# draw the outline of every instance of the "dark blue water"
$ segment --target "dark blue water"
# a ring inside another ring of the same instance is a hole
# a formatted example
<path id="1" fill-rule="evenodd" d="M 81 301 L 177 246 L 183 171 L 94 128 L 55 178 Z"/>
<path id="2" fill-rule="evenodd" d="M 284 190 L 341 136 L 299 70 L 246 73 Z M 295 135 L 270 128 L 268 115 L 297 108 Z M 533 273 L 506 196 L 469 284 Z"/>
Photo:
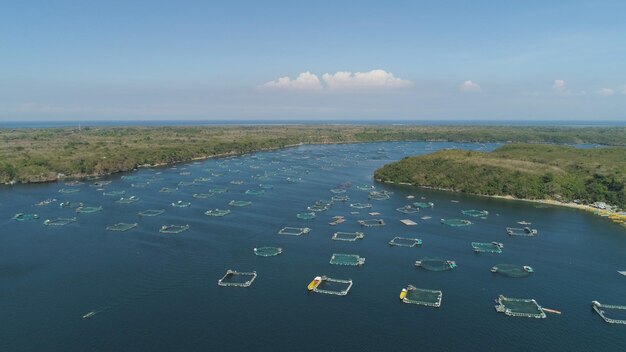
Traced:
<path id="1" fill-rule="evenodd" d="M 319 199 L 329 200 L 336 185 L 349 181 L 354 185 L 372 184 L 371 175 L 377 167 L 400 158 L 451 146 L 478 150 L 480 145 L 441 143 L 375 143 L 365 144 L 309 146 L 226 159 L 216 159 L 169 168 L 143 169 L 126 175 L 133 179 L 111 176 L 107 191 L 122 190 L 141 199 L 134 204 L 119 204 L 86 182 L 74 195 L 57 193 L 65 184 L 24 185 L 0 188 L 0 351 L 389 351 L 408 350 L 441 351 L 621 351 L 626 344 L 626 327 L 606 324 L 591 310 L 590 301 L 626 305 L 626 279 L 615 271 L 626 270 L 626 229 L 587 213 L 559 207 L 538 208 L 530 203 L 475 197 L 399 186 L 375 184 L 377 188 L 395 192 L 388 201 L 367 201 L 368 192 L 351 187 L 347 192 L 351 202 L 373 202 L 373 209 L 353 215 L 347 203 L 337 203 L 313 220 L 298 220 L 295 215 Z M 546 319 L 511 318 L 494 311 L 494 300 L 499 294 L 522 298 L 535 298 L 542 306 L 563 311 Z M 309 293 L 305 288 L 313 277 L 321 275 L 355 280 L 353 288 L 346 297 Z M 399 291 L 407 285 L 444 291 L 441 309 L 400 303 Z M 216 282 L 228 268 L 243 271 L 257 270 L 259 276 L 250 288 L 219 287 Z M 491 274 L 489 268 L 497 263 L 530 264 L 536 273 L 527 278 L 515 279 Z M 414 268 L 414 261 L 431 255 L 457 261 L 458 268 L 445 272 L 430 272 Z M 464 209 L 485 209 L 490 213 L 487 219 L 472 219 L 473 226 L 453 229 L 440 223 L 439 218 L 461 217 Z M 540 233 L 536 238 L 508 237 L 504 229 L 521 220 L 531 221 Z M 364 267 L 341 267 L 328 264 L 332 253 L 354 253 L 366 258 Z M 73 209 L 59 208 L 59 202 L 68 200 L 103 206 L 103 212 L 76 215 Z M 503 254 L 475 254 L 470 246 L 471 241 L 504 242 Z M 436 206 L 408 216 L 394 210 L 424 197 Z M 395 236 L 416 237 L 424 240 L 421 248 L 389 247 L 387 242 Z M 364 231 L 367 237 L 357 242 L 331 241 L 333 231 Z M 361 229 L 356 220 L 370 218 L 368 211 L 379 211 L 387 226 Z M 253 255 L 254 246 L 281 246 L 284 254 L 266 258 Z M 276 234 L 284 226 L 311 227 L 311 233 L 300 238 Z M 190 224 L 190 230 L 175 236 L 157 232 L 164 224 Z M 42 225 L 44 219 L 77 216 L 78 222 L 57 228 Z M 106 226 L 119 222 L 138 222 L 140 226 L 127 232 L 105 231 Z M 191 194 L 208 192 L 212 188 L 229 188 L 229 192 L 206 199 L 194 199 Z M 10 219 L 16 212 L 39 213 L 39 220 L 19 222 Z M 219 219 L 202 214 L 211 208 L 231 209 L 233 213 Z M 246 189 L 258 189 L 258 183 L 275 185 L 260 196 L 244 195 Z M 166 213 L 153 218 L 136 216 L 140 210 L 165 208 Z M 254 204 L 239 209 L 227 206 L 230 200 L 250 200 Z M 334 227 L 327 224 L 334 215 L 344 215 L 348 221 Z M 169 203 L 180 200 L 193 202 L 190 208 L 172 208 Z M 60 201 L 39 208 L 34 204 L 50 197 Z M 201 177 L 211 178 L 211 182 L 177 186 Z M 407 228 L 398 221 L 409 217 L 419 225 Z M 174 193 L 160 193 L 162 187 L 180 188 Z M 87 320 L 81 317 L 92 310 L 97 314 Z M 287 182 L 287 177 L 303 179 L 298 183 Z M 244 180 L 242 185 L 230 184 L 231 180 Z M 146 183 L 145 189 L 131 186 Z M 416 200 L 405 199 L 411 193 Z"/>

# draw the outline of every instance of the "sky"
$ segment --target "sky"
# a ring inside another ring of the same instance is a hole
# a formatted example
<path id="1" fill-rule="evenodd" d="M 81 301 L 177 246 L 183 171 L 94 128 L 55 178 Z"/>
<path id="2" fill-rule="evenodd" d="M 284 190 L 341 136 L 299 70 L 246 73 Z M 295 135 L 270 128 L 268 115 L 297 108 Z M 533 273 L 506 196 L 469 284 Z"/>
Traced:
<path id="1" fill-rule="evenodd" d="M 0 12 L 0 121 L 60 120 L 386 120 L 626 120 L 626 0 L 508 1 L 499 0 L 445 1 L 235 1 L 157 1 L 149 0 L 56 1 L 3 0 Z"/>

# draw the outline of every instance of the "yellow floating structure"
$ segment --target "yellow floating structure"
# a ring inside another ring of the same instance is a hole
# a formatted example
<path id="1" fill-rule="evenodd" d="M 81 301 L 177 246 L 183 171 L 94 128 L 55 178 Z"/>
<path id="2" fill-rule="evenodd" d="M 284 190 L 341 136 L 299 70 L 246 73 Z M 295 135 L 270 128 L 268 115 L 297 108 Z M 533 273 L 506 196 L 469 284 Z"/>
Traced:
<path id="1" fill-rule="evenodd" d="M 404 300 L 406 297 L 407 293 L 407 289 L 405 288 L 403 288 L 401 292 L 399 298 L 401 299 L 399 300 Z"/>
<path id="2" fill-rule="evenodd" d="M 321 283 L 322 279 L 320 276 L 317 276 L 310 282 L 307 288 L 310 291 L 314 290 L 317 286 Z"/>

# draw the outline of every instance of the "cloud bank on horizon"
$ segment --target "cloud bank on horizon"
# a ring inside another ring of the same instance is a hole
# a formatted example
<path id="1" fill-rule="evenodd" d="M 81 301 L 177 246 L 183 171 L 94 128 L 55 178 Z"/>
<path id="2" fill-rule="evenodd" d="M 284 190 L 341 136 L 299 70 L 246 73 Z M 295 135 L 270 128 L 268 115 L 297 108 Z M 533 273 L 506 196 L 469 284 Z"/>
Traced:
<path id="1" fill-rule="evenodd" d="M 321 75 L 321 81 L 318 76 L 308 71 L 300 73 L 296 78 L 292 79 L 286 76 L 267 82 L 259 87 L 263 89 L 309 90 L 316 91 L 324 90 L 335 91 L 384 90 L 406 88 L 413 86 L 413 83 L 409 80 L 396 77 L 390 72 L 380 69 L 376 69 L 366 72 L 359 72 L 339 71 L 335 73 L 325 73 Z"/>

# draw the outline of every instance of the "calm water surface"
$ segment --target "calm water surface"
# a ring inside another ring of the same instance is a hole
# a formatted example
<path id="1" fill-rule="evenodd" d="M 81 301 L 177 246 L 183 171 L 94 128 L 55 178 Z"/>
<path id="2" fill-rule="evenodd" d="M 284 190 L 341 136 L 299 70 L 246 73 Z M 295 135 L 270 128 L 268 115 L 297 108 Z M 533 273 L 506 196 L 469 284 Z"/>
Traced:
<path id="1" fill-rule="evenodd" d="M 606 324 L 591 310 L 590 301 L 626 305 L 626 279 L 615 271 L 626 270 L 626 229 L 584 212 L 567 209 L 373 183 L 371 177 L 376 168 L 405 156 L 430 152 L 439 148 L 493 149 L 497 145 L 434 143 L 375 143 L 344 145 L 315 146 L 179 165 L 175 168 L 147 169 L 109 178 L 105 191 L 124 191 L 141 199 L 133 204 L 120 204 L 88 181 L 76 187 L 61 183 L 0 188 L 0 351 L 321 351 L 392 351 L 414 349 L 434 351 L 622 351 L 626 345 L 626 327 Z M 495 312 L 493 300 L 499 295 L 536 299 L 542 306 L 563 311 L 546 319 L 511 318 Z M 439 309 L 400 303 L 397 295 L 406 284 L 443 291 L 443 303 Z M 346 297 L 307 293 L 306 286 L 314 276 L 321 275 L 355 280 L 353 288 Z M 354 185 L 344 194 L 351 198 L 347 203 L 337 202 L 313 220 L 299 220 L 295 216 L 317 200 L 329 200 L 335 187 L 349 181 Z M 220 288 L 216 282 L 229 269 L 259 272 L 251 288 Z M 527 278 L 516 279 L 490 274 L 489 267 L 501 263 L 532 265 L 536 273 Z M 445 272 L 430 272 L 414 268 L 413 261 L 428 256 L 456 260 L 458 268 Z M 462 209 L 489 210 L 487 219 L 472 219 L 474 225 L 454 229 L 440 223 L 440 218 L 462 218 Z M 536 238 L 508 237 L 504 229 L 522 220 L 531 221 L 540 232 Z M 354 253 L 366 258 L 364 267 L 342 267 L 328 264 L 332 253 Z M 474 254 L 470 246 L 471 241 L 504 243 L 503 254 Z M 420 199 L 435 203 L 434 208 L 405 216 L 394 209 Z M 63 201 L 81 202 L 90 206 L 103 206 L 102 212 L 81 215 L 58 205 Z M 395 236 L 416 237 L 424 240 L 421 248 L 390 247 L 387 242 Z M 368 185 L 394 192 L 390 200 L 374 201 L 356 185 Z M 368 211 L 380 212 L 387 225 L 379 228 L 361 228 L 356 220 L 370 218 Z M 331 241 L 334 231 L 363 231 L 367 237 L 357 242 Z M 254 246 L 281 246 L 285 253 L 269 258 L 254 256 Z M 301 237 L 277 235 L 282 226 L 311 227 L 311 233 Z M 177 235 L 164 235 L 157 230 L 164 224 L 190 225 L 190 230 Z M 42 220 L 76 216 L 77 222 L 64 226 L 44 226 Z M 105 231 L 105 227 L 119 222 L 138 223 L 138 227 L 126 232 Z M 212 188 L 228 188 L 228 192 L 205 199 L 192 198 L 193 193 L 207 193 Z M 350 215 L 350 202 L 373 203 L 373 209 Z M 230 209 L 232 214 L 219 218 L 207 217 L 204 212 L 212 208 Z M 11 219 L 18 212 L 40 214 L 37 220 L 19 222 Z M 137 212 L 148 209 L 165 209 L 164 215 L 138 218 Z M 275 186 L 259 196 L 245 195 L 247 189 L 258 190 L 260 183 Z M 230 200 L 252 200 L 252 206 L 237 208 L 227 206 Z M 344 215 L 348 221 L 335 227 L 327 224 L 334 215 Z M 180 200 L 192 202 L 189 208 L 173 208 L 170 203 Z M 419 223 L 414 227 L 403 226 L 398 220 L 409 218 Z M 50 197 L 58 201 L 43 207 L 33 205 Z M 78 193 L 59 194 L 61 188 L 79 188 Z M 162 187 L 179 188 L 172 193 L 158 192 Z M 81 317 L 90 311 L 96 312 L 89 320 Z M 191 182 L 199 178 L 211 178 L 208 182 Z"/>

